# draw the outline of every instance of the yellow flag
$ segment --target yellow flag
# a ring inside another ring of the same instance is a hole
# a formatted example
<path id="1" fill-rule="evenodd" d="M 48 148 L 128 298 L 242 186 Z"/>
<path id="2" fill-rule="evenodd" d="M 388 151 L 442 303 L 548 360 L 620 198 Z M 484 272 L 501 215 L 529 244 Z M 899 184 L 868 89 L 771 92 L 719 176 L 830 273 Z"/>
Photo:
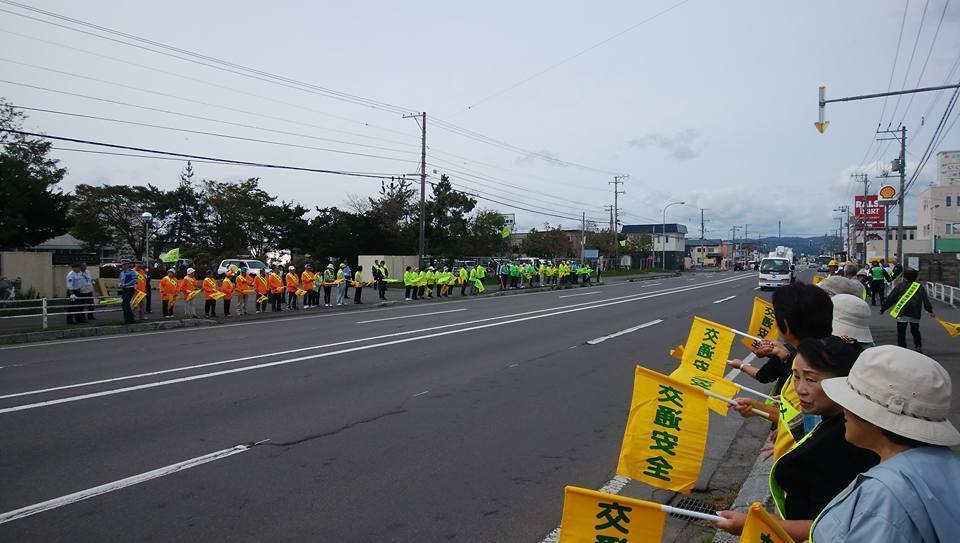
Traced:
<path id="1" fill-rule="evenodd" d="M 678 345 L 677 347 L 670 350 L 669 352 L 670 356 L 678 360 L 678 361 L 682 360 L 684 350 L 683 345 Z"/>
<path id="2" fill-rule="evenodd" d="M 260 295 L 256 300 L 257 303 L 262 303 L 268 300 L 268 296 L 264 295 Z"/>
<path id="3" fill-rule="evenodd" d="M 960 336 L 960 323 L 953 323 L 945 321 L 941 319 L 937 318 L 936 320 L 943 326 L 951 337 L 955 337 Z"/>
<path id="4" fill-rule="evenodd" d="M 202 291 L 199 290 L 194 290 L 189 292 L 186 296 L 185 300 L 188 301 L 192 300 L 195 297 Z"/>
<path id="5" fill-rule="evenodd" d="M 818 275 L 814 275 L 812 281 L 813 285 L 817 285 L 825 279 L 825 277 L 823 276 Z"/>
<path id="6" fill-rule="evenodd" d="M 301 297 L 305 295 L 307 291 L 302 289 L 298 289 L 294 292 L 297 297 Z"/>
<path id="7" fill-rule="evenodd" d="M 226 293 L 219 291 L 212 293 L 209 297 L 214 300 L 218 300 L 224 297 Z"/>
<path id="8" fill-rule="evenodd" d="M 134 307 L 138 306 L 146 297 L 146 293 L 142 291 L 136 291 L 136 293 L 133 297 L 131 301 L 131 306 Z"/>
<path id="9" fill-rule="evenodd" d="M 727 398 L 734 398 L 741 390 L 740 386 L 733 382 L 721 377 L 717 377 L 695 369 L 691 366 L 680 365 L 669 377 L 687 384 L 701 388 Z M 709 408 L 716 413 L 727 416 L 730 404 L 715 398 L 708 398 L 707 403 Z"/>
<path id="10" fill-rule="evenodd" d="M 568 486 L 564 489 L 564 502 L 559 539 L 559 543 L 587 543 L 628 541 L 632 543 L 659 543 L 662 537 L 666 515 L 660 508 L 660 504 Z"/>
<path id="11" fill-rule="evenodd" d="M 726 365 L 735 335 L 729 327 L 695 316 L 688 338 L 683 350 L 682 364 L 692 366 L 698 370 L 719 377 L 723 376 Z"/>
<path id="12" fill-rule="evenodd" d="M 775 342 L 780 336 L 779 330 L 776 325 L 772 303 L 755 296 L 748 333 L 762 339 L 768 339 Z M 742 338 L 741 341 L 747 348 L 755 348 L 757 342 L 749 338 Z"/>
<path id="13" fill-rule="evenodd" d="M 753 503 L 749 508 L 740 538 L 740 541 L 754 543 L 794 543 L 794 541 L 783 529 L 769 513 L 767 513 L 759 503 Z"/>
<path id="14" fill-rule="evenodd" d="M 700 472 L 707 436 L 709 415 L 706 396 L 699 390 L 689 385 L 637 365 L 630 410 L 617 469 L 618 474 L 656 487 L 688 494 L 693 489 Z"/>

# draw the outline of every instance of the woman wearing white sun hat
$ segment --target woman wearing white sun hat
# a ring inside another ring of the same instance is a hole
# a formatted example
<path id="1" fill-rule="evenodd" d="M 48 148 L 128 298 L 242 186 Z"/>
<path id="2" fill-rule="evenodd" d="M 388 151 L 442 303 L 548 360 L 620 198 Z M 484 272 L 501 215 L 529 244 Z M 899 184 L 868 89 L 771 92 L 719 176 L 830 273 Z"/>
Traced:
<path id="1" fill-rule="evenodd" d="M 949 448 L 960 444 L 960 433 L 948 420 L 951 403 L 951 379 L 945 369 L 928 356 L 896 346 L 882 346 L 865 350 L 860 356 L 847 377 L 828 379 L 820 382 L 824 393 L 844 408 L 846 423 L 845 437 L 851 444 L 877 452 L 882 462 L 860 475 L 827 505 L 815 521 L 810 532 L 810 541 L 818 543 L 841 541 L 850 542 L 960 542 L 960 456 Z"/>

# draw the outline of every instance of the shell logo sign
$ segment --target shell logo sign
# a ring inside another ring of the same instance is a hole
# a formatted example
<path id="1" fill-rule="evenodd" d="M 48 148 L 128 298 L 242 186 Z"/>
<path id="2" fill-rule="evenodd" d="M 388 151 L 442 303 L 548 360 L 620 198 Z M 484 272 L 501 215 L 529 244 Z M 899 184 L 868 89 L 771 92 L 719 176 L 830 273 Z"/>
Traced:
<path id="1" fill-rule="evenodd" d="M 898 192 L 896 188 L 892 185 L 884 185 L 880 187 L 878 194 L 878 203 L 885 205 L 896 203 Z"/>

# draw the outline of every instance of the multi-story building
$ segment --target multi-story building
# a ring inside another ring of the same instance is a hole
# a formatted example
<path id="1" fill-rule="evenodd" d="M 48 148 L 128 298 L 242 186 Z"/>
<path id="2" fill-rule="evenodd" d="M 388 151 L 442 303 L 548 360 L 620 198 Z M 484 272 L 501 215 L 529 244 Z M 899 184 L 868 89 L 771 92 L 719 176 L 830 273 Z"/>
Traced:
<path id="1" fill-rule="evenodd" d="M 685 237 L 688 231 L 686 225 L 675 223 L 657 224 L 623 225 L 621 232 L 629 240 L 635 240 L 639 243 L 639 238 L 645 234 L 651 238 L 655 267 L 661 267 L 661 255 L 665 254 L 666 262 L 665 269 L 682 269 L 685 253 Z"/>
<path id="2" fill-rule="evenodd" d="M 960 151 L 945 151 L 937 154 L 938 162 L 938 175 L 937 184 L 927 188 L 918 198 L 918 239 L 929 241 L 930 252 L 960 252 Z"/>

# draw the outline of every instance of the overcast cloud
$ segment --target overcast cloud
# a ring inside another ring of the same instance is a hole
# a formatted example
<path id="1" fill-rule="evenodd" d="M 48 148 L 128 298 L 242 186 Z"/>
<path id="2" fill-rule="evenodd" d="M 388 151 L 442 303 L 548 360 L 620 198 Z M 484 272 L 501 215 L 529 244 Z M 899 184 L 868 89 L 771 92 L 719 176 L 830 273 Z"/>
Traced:
<path id="1" fill-rule="evenodd" d="M 573 227 L 582 211 L 606 225 L 613 171 L 631 174 L 620 202 L 625 224 L 661 219 L 666 202 L 686 201 L 668 210 L 667 221 L 689 221 L 690 231 L 699 230 L 699 207 L 706 208 L 708 237 L 728 236 L 733 223 L 770 236 L 781 219 L 784 234 L 821 235 L 835 227 L 833 207 L 851 203 L 857 187 L 848 176 L 862 166 L 875 176 L 896 153 L 891 144 L 879 151 L 870 143 L 877 124 L 902 121 L 909 127 L 909 160 L 917 162 L 947 101 L 943 93 L 920 94 L 912 101 L 876 100 L 829 105 L 830 128 L 821 136 L 815 129 L 818 84 L 826 84 L 829 98 L 887 90 L 904 3 L 891 0 L 816 0 L 796 2 L 694 0 L 610 42 L 470 109 L 467 107 L 671 5 L 677 0 L 586 2 L 272 2 L 166 2 L 161 6 L 132 2 L 37 0 L 30 5 L 324 87 L 428 113 L 428 172 L 446 173 L 465 190 L 486 192 L 496 199 L 572 217 L 562 220 L 487 202 L 482 206 L 516 213 L 519 229 L 558 223 Z M 420 155 L 420 127 L 402 115 L 236 75 L 0 12 L 0 63 L 4 80 L 51 90 L 0 82 L 0 94 L 16 105 L 294 144 L 297 148 L 29 110 L 28 127 L 51 134 L 184 153 L 309 167 L 400 174 L 417 172 Z M 943 84 L 960 51 L 960 1 L 950 6 L 922 78 L 918 77 L 945 0 L 931 0 L 919 35 L 921 2 L 911 2 L 892 86 L 899 87 L 909 64 L 908 86 Z M 267 191 L 309 206 L 347 205 L 348 194 L 375 195 L 378 181 L 196 162 L 197 177 L 227 179 L 260 176 Z M 174 187 L 183 162 L 96 155 L 63 150 L 56 153 L 69 170 L 66 189 L 81 183 L 148 183 Z M 443 126 L 441 119 L 520 148 L 610 173 L 553 164 L 523 152 L 477 142 Z M 960 129 L 953 128 L 940 149 L 960 149 Z M 912 195 L 934 178 L 931 162 Z M 907 223 L 914 222 L 916 203 L 908 202 Z M 57 148 L 90 148 L 78 144 L 56 143 Z M 908 59 L 918 34 L 917 58 Z"/>

